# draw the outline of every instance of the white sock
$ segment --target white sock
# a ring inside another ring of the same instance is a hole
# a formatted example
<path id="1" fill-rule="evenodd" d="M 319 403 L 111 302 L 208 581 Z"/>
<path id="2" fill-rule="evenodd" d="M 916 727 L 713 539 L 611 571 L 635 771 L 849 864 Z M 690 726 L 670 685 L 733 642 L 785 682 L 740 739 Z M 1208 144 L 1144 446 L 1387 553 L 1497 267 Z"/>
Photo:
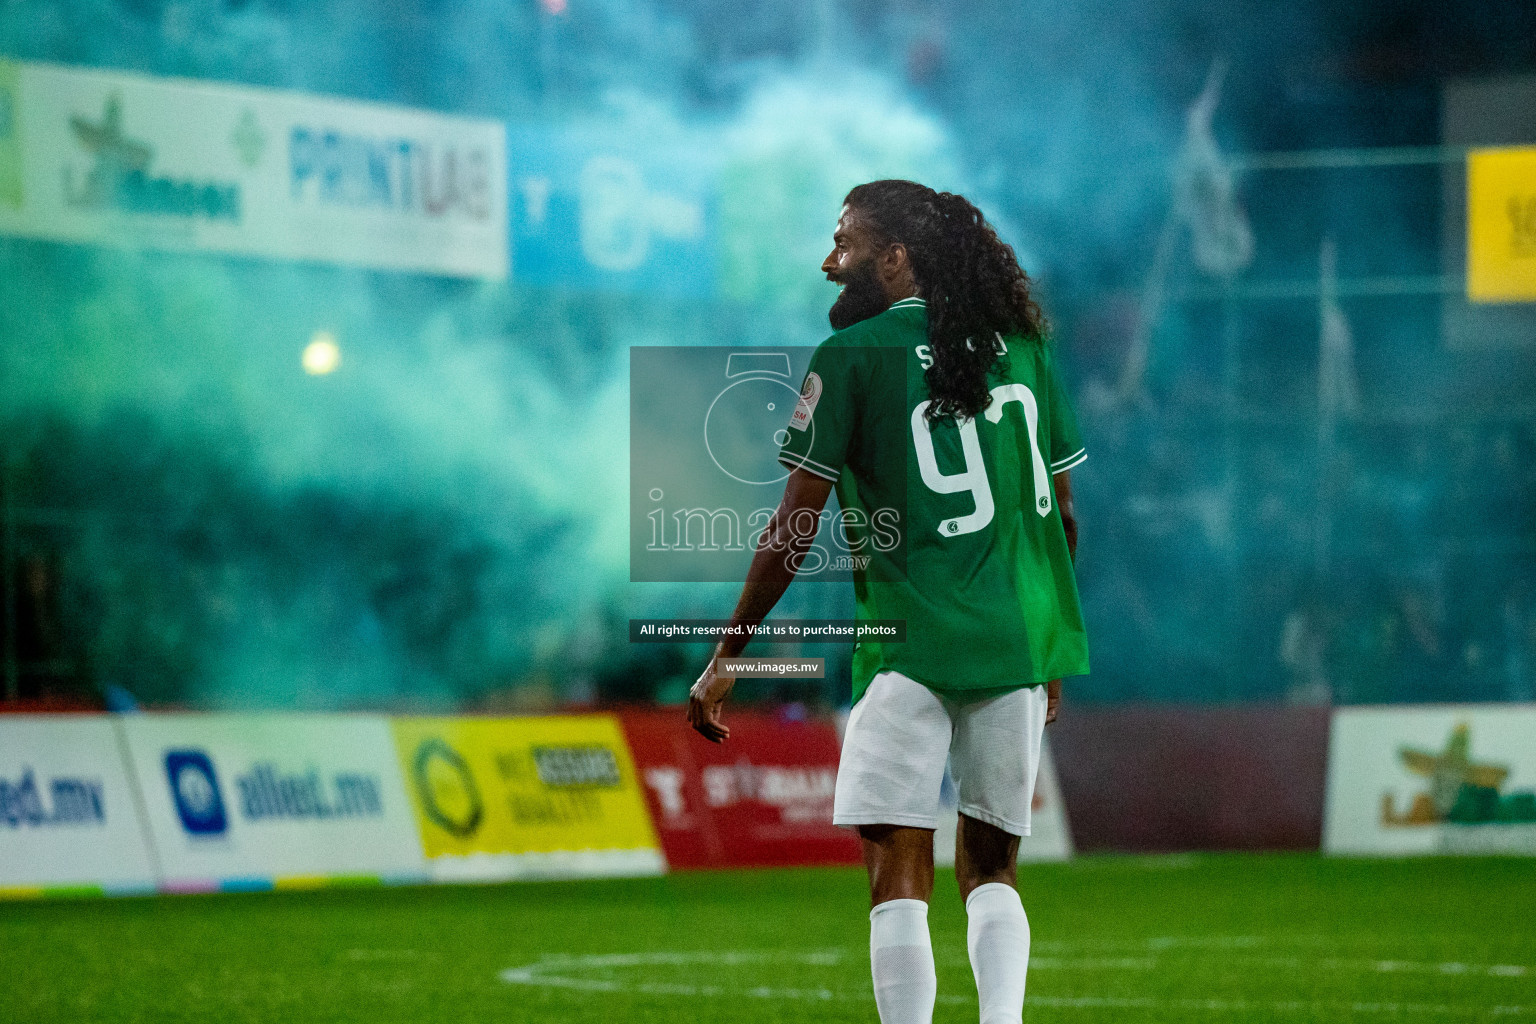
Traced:
<path id="1" fill-rule="evenodd" d="M 989 883 L 977 887 L 966 900 L 968 919 L 968 951 L 976 981 L 980 1005 L 980 1024 L 1021 1024 L 1030 941 L 1029 924 L 1019 895 L 1012 886 L 1002 883 Z"/>
<path id="2" fill-rule="evenodd" d="M 878 904 L 871 912 L 871 960 L 874 990 L 881 1024 L 931 1024 L 936 996 L 937 982 L 927 921 L 928 904 L 922 900 L 899 899 Z"/>

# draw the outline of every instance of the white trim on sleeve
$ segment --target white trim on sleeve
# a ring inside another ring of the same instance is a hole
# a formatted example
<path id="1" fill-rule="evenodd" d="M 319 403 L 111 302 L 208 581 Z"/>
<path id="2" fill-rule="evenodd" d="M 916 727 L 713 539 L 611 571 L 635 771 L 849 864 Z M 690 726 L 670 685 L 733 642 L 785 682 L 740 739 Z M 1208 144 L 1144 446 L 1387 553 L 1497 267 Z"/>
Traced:
<path id="1" fill-rule="evenodd" d="M 1062 472 L 1072 469 L 1087 459 L 1087 449 L 1083 448 L 1068 456 L 1051 464 L 1051 470 L 1053 474 Z"/>
<path id="2" fill-rule="evenodd" d="M 840 472 L 804 456 L 791 452 L 781 452 L 778 457 L 779 463 L 794 469 L 803 469 L 815 475 L 834 482 L 838 480 Z"/>

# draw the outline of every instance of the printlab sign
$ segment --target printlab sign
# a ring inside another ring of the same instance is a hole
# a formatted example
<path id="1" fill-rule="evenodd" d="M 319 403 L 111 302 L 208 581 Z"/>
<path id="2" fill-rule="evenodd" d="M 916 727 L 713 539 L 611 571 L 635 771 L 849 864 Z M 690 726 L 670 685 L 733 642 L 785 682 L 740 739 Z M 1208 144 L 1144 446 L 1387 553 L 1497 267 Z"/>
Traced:
<path id="1" fill-rule="evenodd" d="M 284 92 L 0 60 L 0 234 L 182 251 L 207 251 L 502 280 L 508 270 L 504 130 L 500 123 Z"/>

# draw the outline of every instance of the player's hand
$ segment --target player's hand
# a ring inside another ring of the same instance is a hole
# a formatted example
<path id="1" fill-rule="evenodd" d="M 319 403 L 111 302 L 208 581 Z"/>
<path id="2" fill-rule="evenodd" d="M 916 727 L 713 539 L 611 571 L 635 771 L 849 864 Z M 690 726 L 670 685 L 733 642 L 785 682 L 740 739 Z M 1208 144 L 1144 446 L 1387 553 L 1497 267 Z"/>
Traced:
<path id="1" fill-rule="evenodd" d="M 734 685 L 734 677 L 719 675 L 717 669 L 718 658 L 712 658 L 690 691 L 687 714 L 690 725 L 710 742 L 721 743 L 729 736 L 729 728 L 721 722 L 721 713 L 725 699 Z"/>
<path id="2" fill-rule="evenodd" d="M 1061 680 L 1057 679 L 1047 683 L 1047 706 L 1045 724 L 1049 725 L 1057 719 L 1061 700 Z"/>

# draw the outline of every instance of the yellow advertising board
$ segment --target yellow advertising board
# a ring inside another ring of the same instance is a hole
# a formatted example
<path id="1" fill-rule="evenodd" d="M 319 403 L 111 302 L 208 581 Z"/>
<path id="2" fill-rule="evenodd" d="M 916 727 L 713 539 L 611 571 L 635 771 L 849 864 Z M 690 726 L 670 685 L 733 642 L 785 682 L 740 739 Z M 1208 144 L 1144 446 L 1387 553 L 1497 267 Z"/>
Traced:
<path id="1" fill-rule="evenodd" d="M 665 866 L 621 725 L 612 715 L 524 718 L 398 718 L 393 721 L 394 736 L 425 853 L 434 877 L 448 880 L 659 873 Z"/>
<path id="2" fill-rule="evenodd" d="M 1469 301 L 1487 303 L 1536 302 L 1536 146 L 1473 150 L 1467 157 L 1468 210 L 1467 294 Z"/>

